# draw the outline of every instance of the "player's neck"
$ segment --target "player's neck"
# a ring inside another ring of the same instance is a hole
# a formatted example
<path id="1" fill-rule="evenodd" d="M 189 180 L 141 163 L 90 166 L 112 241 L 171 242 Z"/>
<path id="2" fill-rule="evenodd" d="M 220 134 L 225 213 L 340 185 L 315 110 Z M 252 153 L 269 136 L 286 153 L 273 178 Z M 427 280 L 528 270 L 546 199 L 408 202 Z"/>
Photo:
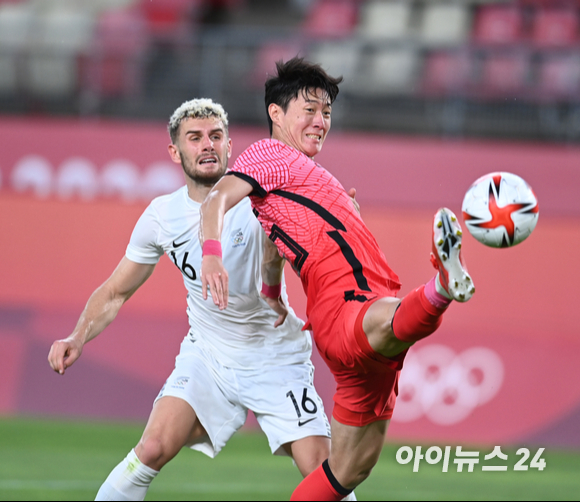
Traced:
<path id="1" fill-rule="evenodd" d="M 271 139 L 279 141 L 284 144 L 302 153 L 312 159 L 314 159 L 313 158 L 303 151 L 292 142 L 284 138 L 282 134 L 277 134 L 276 130 L 274 130 L 272 134 Z"/>
<path id="2" fill-rule="evenodd" d="M 189 198 L 198 203 L 202 204 L 209 193 L 212 190 L 213 186 L 210 186 L 199 184 L 192 180 L 188 179 L 187 184 Z"/>

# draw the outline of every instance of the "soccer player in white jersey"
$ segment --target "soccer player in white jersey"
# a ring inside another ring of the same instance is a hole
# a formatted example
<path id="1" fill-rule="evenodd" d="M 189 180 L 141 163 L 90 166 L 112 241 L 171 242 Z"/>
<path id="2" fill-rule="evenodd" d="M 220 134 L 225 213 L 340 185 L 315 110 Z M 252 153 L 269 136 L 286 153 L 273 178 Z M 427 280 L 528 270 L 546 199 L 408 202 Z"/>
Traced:
<path id="1" fill-rule="evenodd" d="M 303 323 L 288 306 L 284 287 L 281 302 L 261 296 L 262 276 L 264 285 L 280 283 L 279 255 L 265 247 L 266 236 L 246 199 L 228 213 L 223 234 L 224 258 L 230 272 L 230 308 L 222 311 L 211 302 L 202 300 L 200 272 L 202 251 L 198 237 L 201 204 L 213 186 L 226 172 L 232 144 L 229 137 L 227 115 L 221 106 L 205 98 L 184 103 L 171 117 L 169 128 L 172 143 L 169 147 L 170 158 L 184 168 L 187 185 L 172 194 L 157 198 L 149 205 L 136 225 L 125 255 L 111 277 L 92 294 L 72 335 L 53 344 L 48 361 L 55 372 L 63 374 L 80 356 L 85 344 L 101 333 L 114 319 L 122 306 L 150 276 L 161 256 L 166 253 L 182 274 L 186 286 L 190 329 L 182 344 L 175 368 L 156 400 L 143 436 L 133 451 L 112 471 L 97 495 L 97 500 L 143 500 L 151 483 L 160 470 L 186 445 L 214 458 L 231 437 L 245 422 L 249 409 L 254 412 L 274 454 L 292 456 L 303 476 L 310 474 L 329 456 L 330 428 L 322 403 L 313 385 L 313 367 L 310 361 L 312 344 L 309 332 L 302 331 Z"/>

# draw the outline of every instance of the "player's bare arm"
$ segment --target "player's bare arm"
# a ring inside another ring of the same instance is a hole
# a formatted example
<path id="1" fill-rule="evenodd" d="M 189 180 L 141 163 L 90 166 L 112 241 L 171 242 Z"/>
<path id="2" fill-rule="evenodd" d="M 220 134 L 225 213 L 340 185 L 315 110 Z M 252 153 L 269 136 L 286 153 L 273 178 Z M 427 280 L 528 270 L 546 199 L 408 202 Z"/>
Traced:
<path id="1" fill-rule="evenodd" d="M 228 274 L 224 267 L 222 259 L 219 253 L 209 255 L 206 251 L 207 240 L 221 242 L 221 236 L 225 214 L 253 191 L 253 187 L 245 181 L 233 176 L 226 176 L 217 183 L 206 198 L 200 209 L 201 220 L 200 225 L 200 241 L 204 250 L 201 273 L 203 299 L 207 300 L 207 290 L 209 286 L 212 298 L 216 306 L 223 310 L 227 307 L 228 299 Z"/>
<path id="2" fill-rule="evenodd" d="M 152 274 L 155 266 L 151 265 L 138 264 L 124 257 L 119 264 L 109 279 L 92 294 L 73 332 L 68 338 L 54 342 L 49 353 L 48 360 L 51 367 L 54 371 L 62 375 L 81 356 L 84 345 L 96 337 L 114 320 L 122 306 Z"/>
<path id="3" fill-rule="evenodd" d="M 279 316 L 273 327 L 278 327 L 282 325 L 288 315 L 288 310 L 281 296 L 281 286 L 285 262 L 285 258 L 281 257 L 276 246 L 267 238 L 264 244 L 264 254 L 262 264 L 262 275 L 263 287 L 261 296 L 268 304 Z"/>

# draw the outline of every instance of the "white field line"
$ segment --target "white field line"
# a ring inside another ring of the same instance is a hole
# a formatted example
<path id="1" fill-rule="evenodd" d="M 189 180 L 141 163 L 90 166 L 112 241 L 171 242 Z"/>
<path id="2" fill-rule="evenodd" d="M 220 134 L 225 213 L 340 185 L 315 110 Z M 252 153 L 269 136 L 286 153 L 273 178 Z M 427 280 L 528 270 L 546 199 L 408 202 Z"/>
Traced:
<path id="1" fill-rule="evenodd" d="M 98 489 L 100 484 L 88 481 L 68 480 L 0 480 L 0 492 L 4 490 L 9 491 L 38 490 L 81 490 Z"/>
<path id="2" fill-rule="evenodd" d="M 154 492 L 156 491 L 174 493 L 238 493 L 242 492 L 251 493 L 270 493 L 277 490 L 275 487 L 252 483 L 226 483 L 222 484 L 198 483 L 168 483 L 163 481 L 159 483 L 153 483 L 150 490 Z M 0 494 L 4 491 L 50 490 L 55 491 L 67 491 L 90 490 L 96 493 L 100 487 L 100 483 L 89 481 L 67 480 L 0 480 Z"/>

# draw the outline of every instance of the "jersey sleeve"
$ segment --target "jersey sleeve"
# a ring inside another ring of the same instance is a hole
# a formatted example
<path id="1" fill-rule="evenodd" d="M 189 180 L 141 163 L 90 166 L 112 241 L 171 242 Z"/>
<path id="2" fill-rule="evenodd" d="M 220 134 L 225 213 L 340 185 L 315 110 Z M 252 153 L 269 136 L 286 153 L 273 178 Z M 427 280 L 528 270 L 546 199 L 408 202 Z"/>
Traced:
<path id="1" fill-rule="evenodd" d="M 157 213 L 151 205 L 150 205 L 141 216 L 134 229 L 125 256 L 130 260 L 136 263 L 142 264 L 153 265 L 157 264 L 164 252 L 163 248 L 158 243 L 158 237 L 160 230 L 160 226 Z"/>
<path id="2" fill-rule="evenodd" d="M 260 197 L 265 197 L 268 193 L 281 188 L 287 185 L 290 175 L 289 166 L 287 156 L 282 154 L 283 148 L 280 143 L 267 140 L 263 140 L 250 146 L 246 151 L 239 156 L 235 163 L 233 168 L 226 174 L 236 176 L 251 184 L 254 189 L 252 195 Z"/>

